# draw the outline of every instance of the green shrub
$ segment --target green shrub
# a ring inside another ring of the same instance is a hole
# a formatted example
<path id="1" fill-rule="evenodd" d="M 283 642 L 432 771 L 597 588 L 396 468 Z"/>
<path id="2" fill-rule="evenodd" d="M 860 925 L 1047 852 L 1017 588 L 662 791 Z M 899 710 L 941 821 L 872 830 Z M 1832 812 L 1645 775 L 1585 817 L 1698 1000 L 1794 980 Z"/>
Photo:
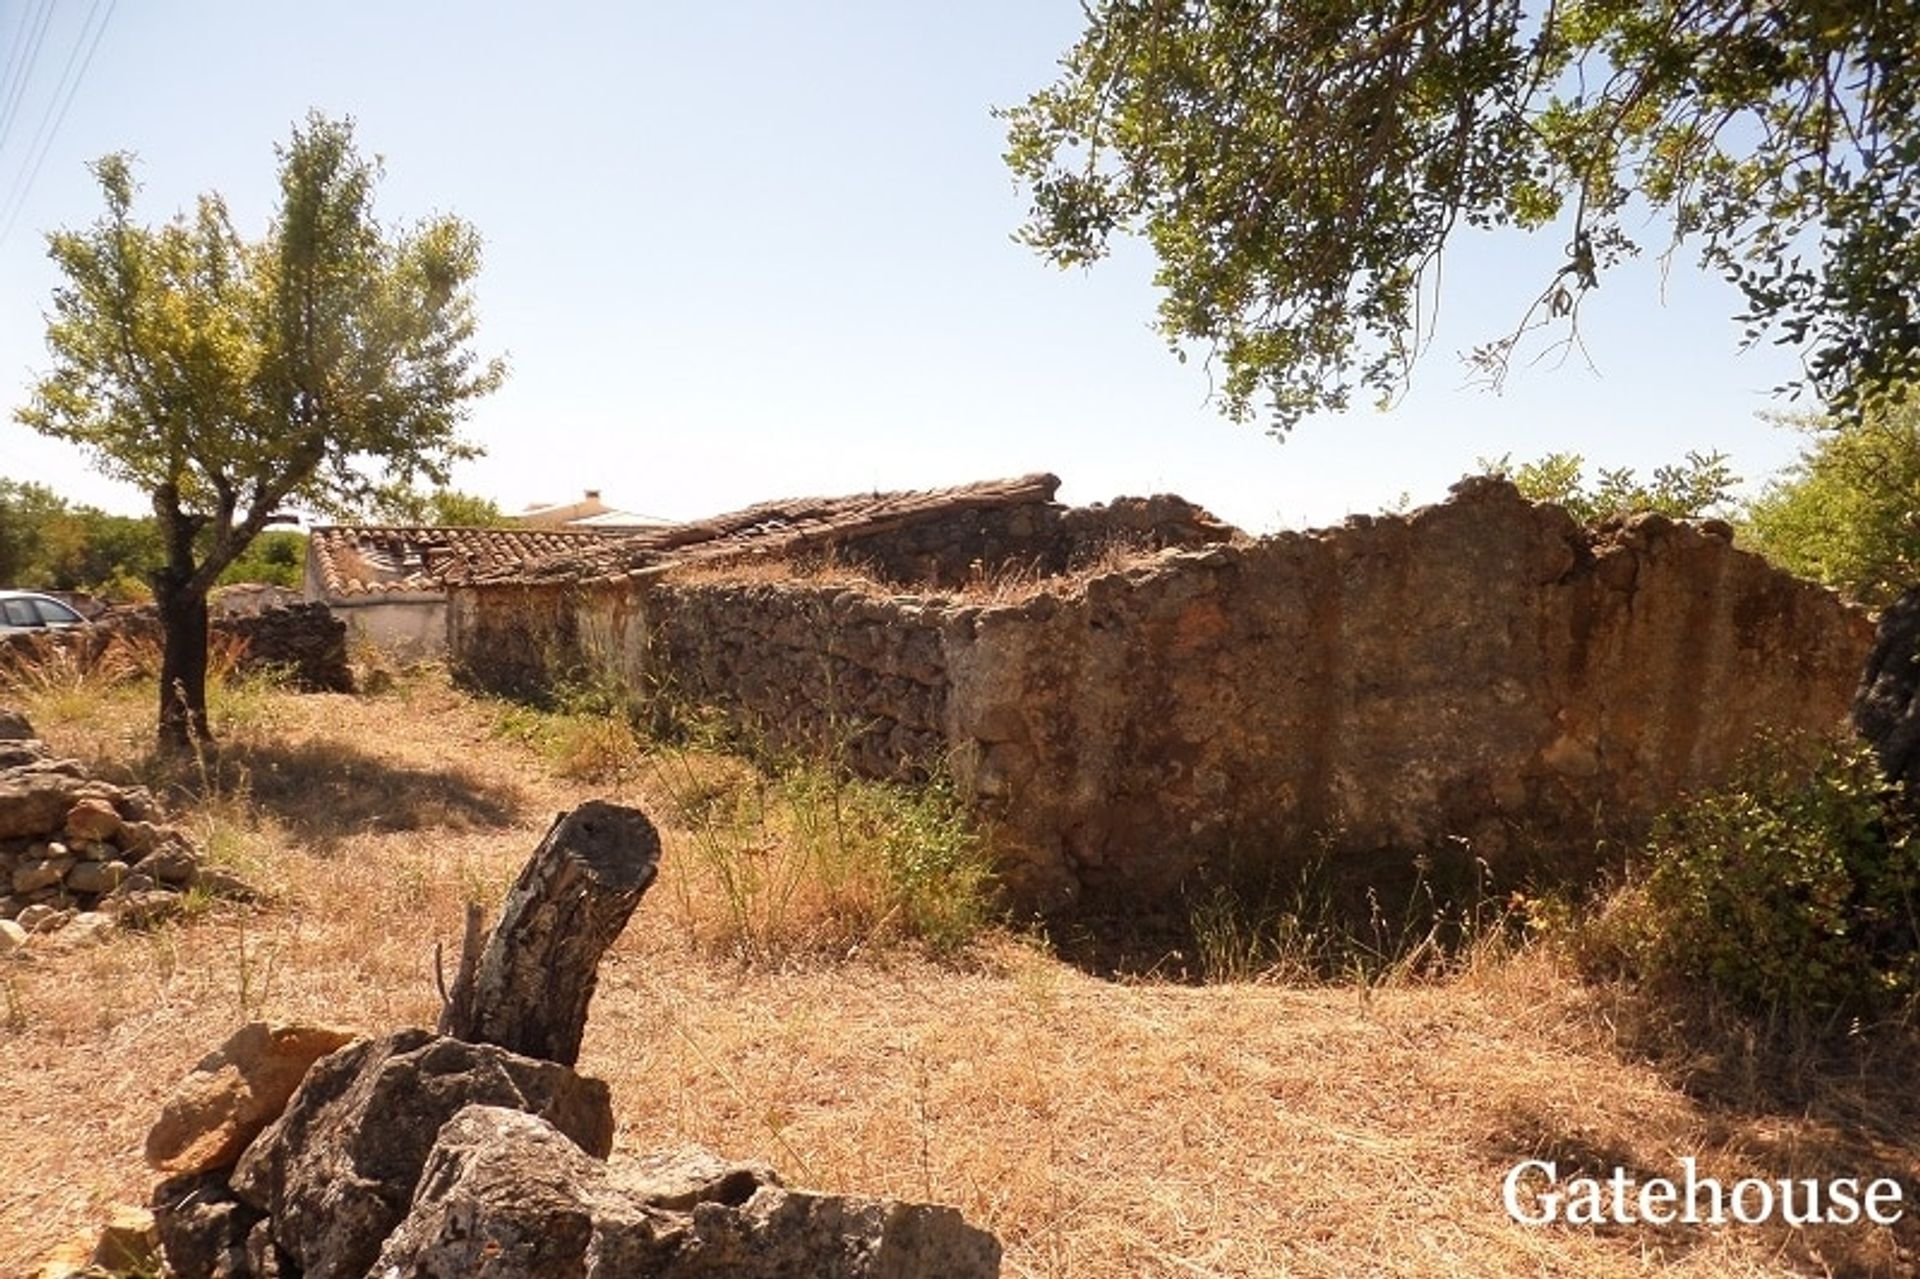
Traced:
<path id="1" fill-rule="evenodd" d="M 1740 1003 L 1799 1012 L 1869 1011 L 1888 1008 L 1920 989 L 1920 930 L 1916 924 L 1916 889 L 1920 889 L 1920 847 L 1899 791 L 1885 781 L 1865 745 L 1832 748 L 1822 755 L 1810 775 L 1795 766 L 1792 752 L 1772 743 L 1751 753 L 1732 781 L 1662 818 L 1655 827 L 1635 947 L 1647 972 L 1707 982 Z"/>

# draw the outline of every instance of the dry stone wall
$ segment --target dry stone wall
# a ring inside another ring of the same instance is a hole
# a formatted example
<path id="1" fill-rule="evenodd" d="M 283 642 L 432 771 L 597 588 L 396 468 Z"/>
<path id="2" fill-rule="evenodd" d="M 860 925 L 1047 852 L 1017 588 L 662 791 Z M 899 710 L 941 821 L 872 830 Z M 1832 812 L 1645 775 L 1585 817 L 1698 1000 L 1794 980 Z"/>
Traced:
<path id="1" fill-rule="evenodd" d="M 1125 905 L 1207 877 L 1323 856 L 1348 866 L 1441 853 L 1484 860 L 1501 873 L 1590 871 L 1597 838 L 1635 833 L 1683 792 L 1720 779 L 1759 729 L 1824 733 L 1840 729 L 1872 636 L 1865 614 L 1733 546 L 1726 526 L 1642 516 L 1598 531 L 1580 528 L 1559 508 L 1528 503 L 1506 482 L 1480 478 L 1457 485 L 1452 501 L 1403 516 L 1354 518 L 1341 528 L 1248 541 L 1198 539 L 1002 603 L 874 585 L 637 579 L 588 589 L 455 591 L 454 655 L 479 684 L 533 687 L 557 669 L 595 670 L 716 707 L 779 744 L 838 743 L 863 773 L 909 779 L 945 766 L 993 828 L 1016 899 L 1042 908 L 1087 898 Z"/>

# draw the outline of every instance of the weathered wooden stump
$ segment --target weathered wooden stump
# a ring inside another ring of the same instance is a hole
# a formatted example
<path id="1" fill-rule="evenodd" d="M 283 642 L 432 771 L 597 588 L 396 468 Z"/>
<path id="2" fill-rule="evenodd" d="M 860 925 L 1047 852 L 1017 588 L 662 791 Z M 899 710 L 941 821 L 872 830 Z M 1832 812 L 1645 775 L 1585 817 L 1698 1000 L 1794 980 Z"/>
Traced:
<path id="1" fill-rule="evenodd" d="M 641 810 L 592 800 L 557 819 L 510 889 L 499 922 L 482 944 L 477 906 L 470 906 L 459 971 L 441 1014 L 438 1032 L 468 1042 L 493 1044 L 520 1054 L 571 1066 L 576 1062 L 602 955 L 623 929 L 657 873 L 661 842 L 653 825 Z"/>

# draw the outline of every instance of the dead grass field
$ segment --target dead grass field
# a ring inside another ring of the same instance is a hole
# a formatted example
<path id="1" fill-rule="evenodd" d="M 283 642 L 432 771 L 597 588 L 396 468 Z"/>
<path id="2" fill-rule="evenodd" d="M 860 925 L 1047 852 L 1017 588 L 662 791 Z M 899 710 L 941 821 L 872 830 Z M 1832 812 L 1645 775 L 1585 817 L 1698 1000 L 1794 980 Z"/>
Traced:
<path id="1" fill-rule="evenodd" d="M 1504 1216 L 1499 1182 L 1514 1161 L 1537 1154 L 1600 1175 L 1615 1164 L 1668 1176 L 1688 1154 L 1717 1176 L 1895 1176 L 1920 1194 L 1912 1058 L 1879 1050 L 1787 1080 L 1764 1052 L 1650 1056 L 1641 1027 L 1660 1016 L 1617 991 L 1580 986 L 1540 952 L 1482 958 L 1446 982 L 1380 987 L 1109 983 L 1056 959 L 1043 940 L 999 930 L 938 963 L 901 946 L 751 965 L 702 942 L 701 919 L 717 908 L 644 758 L 614 761 L 601 783 L 560 778 L 546 753 L 498 732 L 498 711 L 426 675 L 369 698 L 250 690 L 227 696 L 220 793 L 185 810 L 184 822 L 221 857 L 273 891 L 257 910 L 215 905 L 176 925 L 77 951 L 37 945 L 26 959 L 0 962 L 0 1272 L 13 1275 L 151 1184 L 138 1152 L 147 1127 L 173 1082 L 244 1018 L 312 1019 L 374 1030 L 434 1020 L 433 943 L 456 945 L 464 900 L 497 897 L 557 811 L 596 795 L 645 805 L 664 825 L 664 872 L 605 967 L 580 1066 L 612 1082 L 623 1151 L 689 1140 L 775 1165 L 792 1184 L 948 1201 L 1005 1241 L 1007 1276 L 1912 1275 L 1920 1230 L 1860 1227 L 1522 1227 Z M 139 758 L 151 721 L 143 692 L 44 704 L 35 724 L 61 750 L 113 767 Z"/>

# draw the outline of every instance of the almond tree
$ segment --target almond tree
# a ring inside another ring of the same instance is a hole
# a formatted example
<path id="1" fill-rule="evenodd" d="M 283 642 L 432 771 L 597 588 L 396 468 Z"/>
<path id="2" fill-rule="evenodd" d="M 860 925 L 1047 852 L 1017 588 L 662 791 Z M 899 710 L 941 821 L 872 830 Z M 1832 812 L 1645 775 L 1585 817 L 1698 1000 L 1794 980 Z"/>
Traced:
<path id="1" fill-rule="evenodd" d="M 134 222 L 131 157 L 111 154 L 92 166 L 105 196 L 106 214 L 89 228 L 50 234 L 50 253 L 66 278 L 53 294 L 47 339 L 53 363 L 17 417 L 34 430 L 79 444 L 103 472 L 149 493 L 164 543 L 164 562 L 151 579 L 165 634 L 159 710 L 159 745 L 175 751 L 206 735 L 207 596 L 222 570 L 290 505 L 331 512 L 363 503 L 381 486 L 420 477 L 444 485 L 450 464 L 479 452 L 457 433 L 472 401 L 499 386 L 505 367 L 470 350 L 477 323 L 470 287 L 480 263 L 480 239 L 469 225 L 446 215 L 393 231 L 376 221 L 371 200 L 380 169 L 355 151 L 351 124 L 312 114 L 279 152 L 280 201 L 265 237 L 249 241 L 236 233 L 220 196 L 202 195 L 193 213 L 154 227 Z"/>

